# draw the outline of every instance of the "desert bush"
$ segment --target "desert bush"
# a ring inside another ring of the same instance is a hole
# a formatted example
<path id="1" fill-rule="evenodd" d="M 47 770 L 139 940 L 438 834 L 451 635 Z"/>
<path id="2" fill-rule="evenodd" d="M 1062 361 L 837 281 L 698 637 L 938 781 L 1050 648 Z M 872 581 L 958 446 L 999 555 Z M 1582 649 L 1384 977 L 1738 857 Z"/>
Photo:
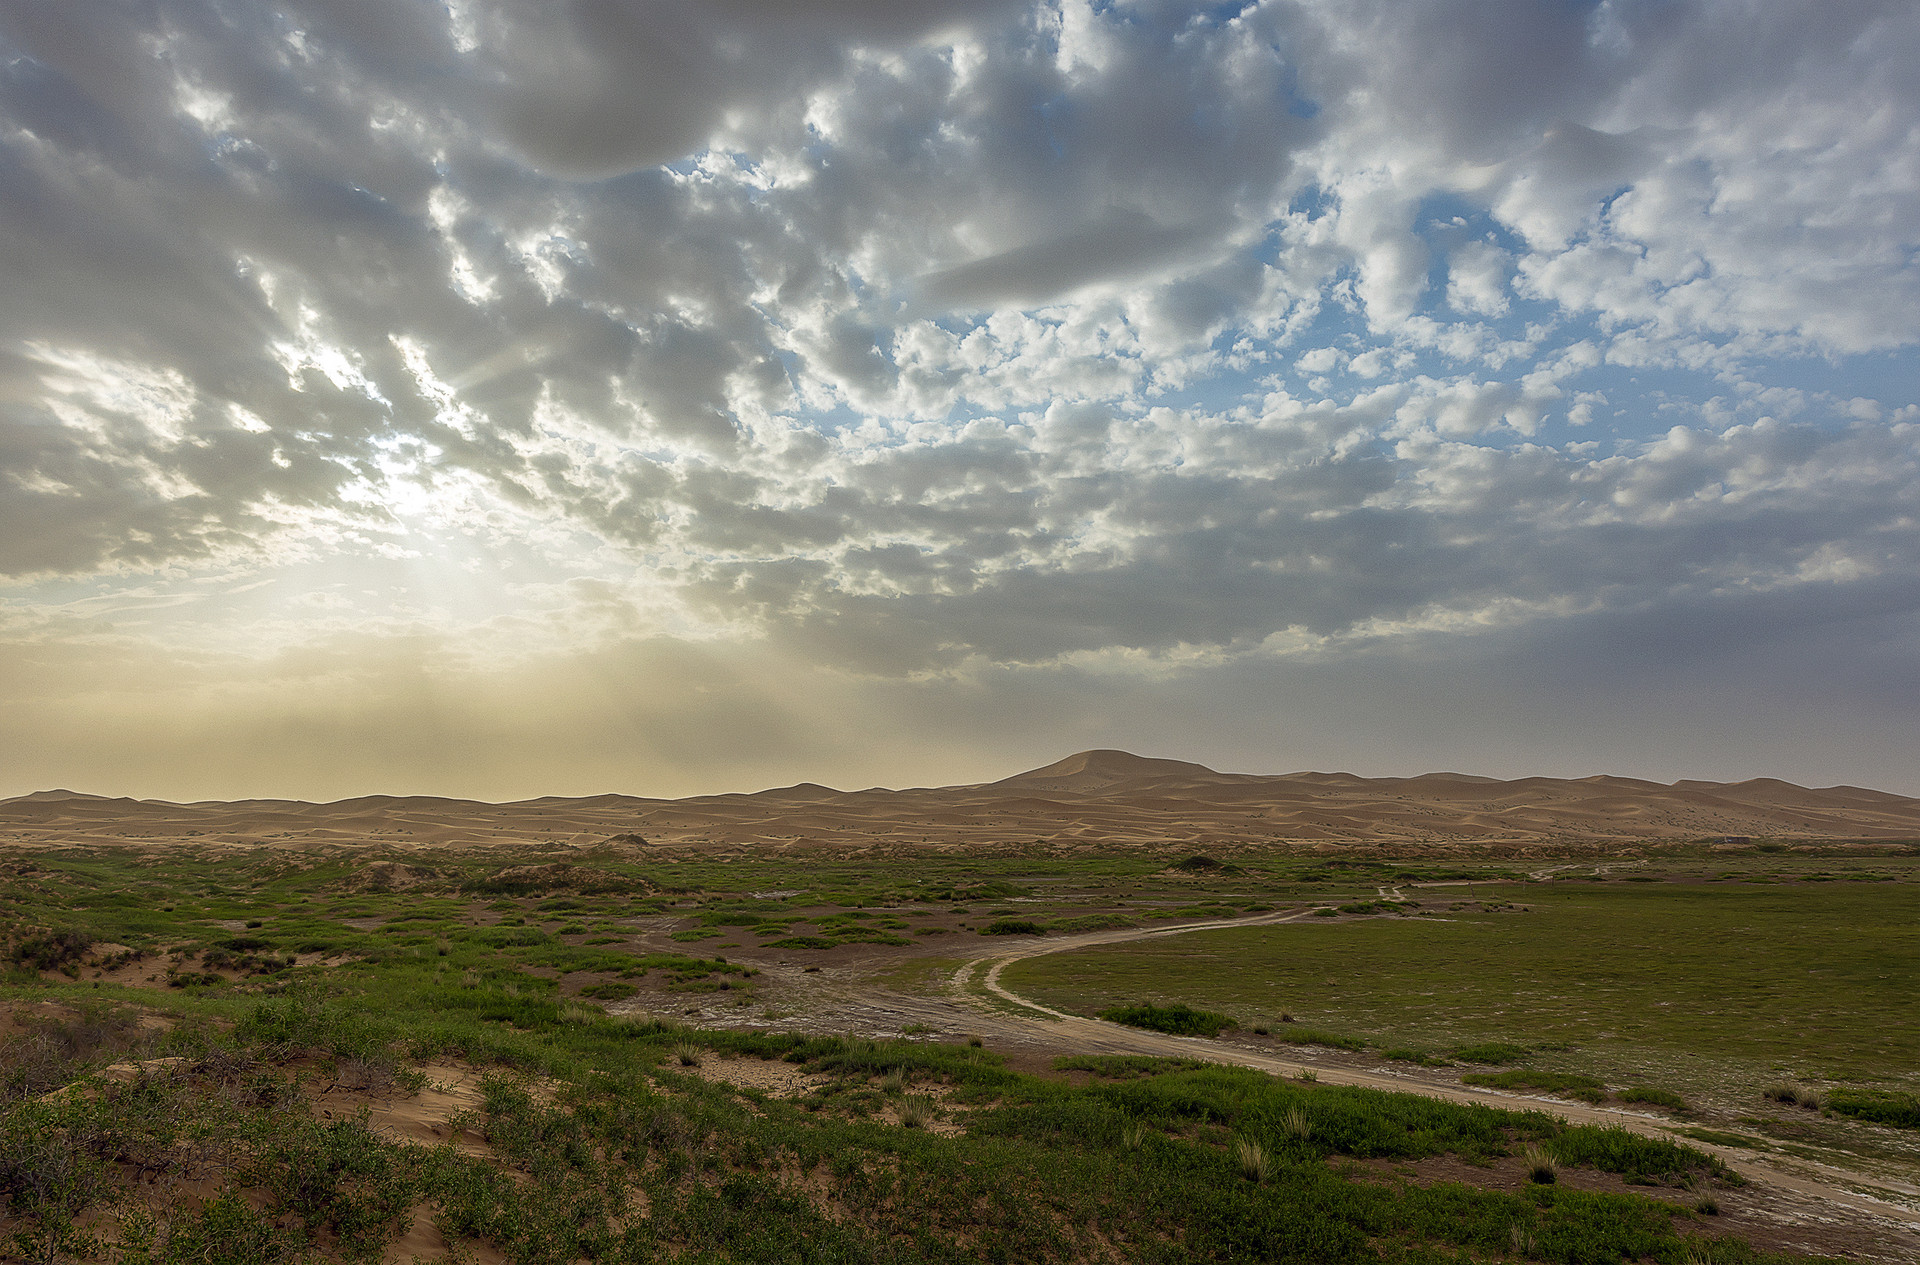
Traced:
<path id="1" fill-rule="evenodd" d="M 1820 1110 L 1826 1100 L 1817 1088 L 1785 1082 L 1778 1082 L 1768 1086 L 1762 1091 L 1764 1097 L 1785 1105 L 1795 1105 L 1814 1110 Z"/>
<path id="2" fill-rule="evenodd" d="M 1174 1035 L 1214 1037 L 1224 1030 L 1237 1026 L 1235 1020 L 1224 1014 L 1195 1009 L 1183 1003 L 1161 1006 L 1149 1003 L 1141 1003 L 1136 1005 L 1113 1007 L 1099 1012 L 1098 1017 L 1113 1022 Z"/>
<path id="3" fill-rule="evenodd" d="M 1288 1029 L 1282 1036 L 1288 1044 L 1303 1045 L 1315 1045 L 1355 1052 L 1363 1050 L 1368 1046 L 1364 1040 L 1315 1029 L 1295 1026 Z"/>
<path id="4" fill-rule="evenodd" d="M 69 968 L 80 960 L 93 943 L 92 937 L 86 932 L 74 929 L 56 929 L 29 935 L 13 944 L 10 953 L 11 960 L 20 966 L 34 970 L 57 970 Z"/>
<path id="5" fill-rule="evenodd" d="M 1637 1086 L 1621 1090 L 1616 1096 L 1623 1102 L 1649 1104 L 1677 1114 L 1687 1114 L 1691 1109 L 1684 1099 L 1674 1092 L 1659 1087 Z"/>
<path id="6" fill-rule="evenodd" d="M 1920 1129 L 1920 1094 L 1849 1088 L 1836 1088 L 1828 1093 L 1826 1100 L 1828 1108 L 1836 1114 L 1897 1128 Z"/>
<path id="7" fill-rule="evenodd" d="M 980 930 L 982 935 L 1045 935 L 1048 929 L 1044 924 L 1029 918 L 999 917 Z"/>
<path id="8" fill-rule="evenodd" d="M 1135 920 L 1119 914 L 1092 914 L 1056 919 L 1047 925 L 1047 929 L 1055 932 L 1076 933 L 1136 926 Z"/>

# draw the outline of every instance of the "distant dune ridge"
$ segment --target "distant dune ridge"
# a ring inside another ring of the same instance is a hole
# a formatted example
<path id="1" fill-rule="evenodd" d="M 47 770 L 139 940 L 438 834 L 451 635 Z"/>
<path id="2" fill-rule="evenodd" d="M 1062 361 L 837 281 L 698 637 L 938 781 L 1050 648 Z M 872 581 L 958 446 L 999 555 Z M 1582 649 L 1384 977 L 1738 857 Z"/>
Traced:
<path id="1" fill-rule="evenodd" d="M 0 845 L 197 843 L 301 848 L 352 843 L 431 847 L 488 843 L 589 845 L 614 840 L 626 847 L 888 850 L 1048 847 L 1298 845 L 1323 848 L 1375 844 L 1422 851 L 1661 840 L 1920 840 L 1920 800 L 1849 786 L 1810 789 L 1767 778 L 1727 784 L 1683 780 L 1670 785 L 1618 777 L 1496 779 L 1445 772 L 1406 778 L 1365 778 L 1343 773 L 1231 774 L 1183 761 L 1094 749 L 993 782 L 978 785 L 844 792 L 810 783 L 756 792 L 667 800 L 608 794 L 583 798 L 551 797 L 500 804 L 432 797 L 369 796 L 323 804 L 281 800 L 175 803 L 46 791 L 0 801 Z"/>

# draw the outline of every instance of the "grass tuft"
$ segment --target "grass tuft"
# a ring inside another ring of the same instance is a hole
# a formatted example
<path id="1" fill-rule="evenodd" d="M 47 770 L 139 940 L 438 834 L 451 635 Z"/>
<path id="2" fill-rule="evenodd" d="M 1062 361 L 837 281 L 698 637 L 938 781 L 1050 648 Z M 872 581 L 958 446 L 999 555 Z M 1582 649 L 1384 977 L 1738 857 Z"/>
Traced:
<path id="1" fill-rule="evenodd" d="M 930 1124 L 934 1116 L 934 1104 L 932 1099 L 924 1095 L 905 1095 L 897 1108 L 901 1127 L 913 1129 L 924 1129 Z"/>
<path id="2" fill-rule="evenodd" d="M 1539 1147 L 1530 1145 L 1525 1149 L 1523 1157 L 1530 1182 L 1543 1185 L 1554 1184 L 1558 1176 L 1558 1164 L 1554 1157 Z"/>
<path id="3" fill-rule="evenodd" d="M 1243 1137 L 1235 1140 L 1233 1151 L 1234 1158 L 1243 1176 L 1258 1185 L 1268 1180 L 1269 1162 L 1266 1151 L 1259 1143 Z"/>

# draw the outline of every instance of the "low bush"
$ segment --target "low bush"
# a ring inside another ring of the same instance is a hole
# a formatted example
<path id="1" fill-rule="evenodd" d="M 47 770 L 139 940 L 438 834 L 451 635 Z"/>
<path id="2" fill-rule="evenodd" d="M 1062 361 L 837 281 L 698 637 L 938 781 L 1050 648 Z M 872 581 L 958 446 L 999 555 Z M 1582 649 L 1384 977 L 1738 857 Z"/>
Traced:
<path id="1" fill-rule="evenodd" d="M 65 929 L 42 932 L 28 936 L 12 945 L 10 956 L 13 962 L 21 966 L 41 971 L 67 968 L 78 962 L 92 945 L 92 937 L 84 931 Z"/>
<path id="2" fill-rule="evenodd" d="M 1175 1035 L 1214 1037 L 1224 1030 L 1237 1026 L 1236 1021 L 1227 1015 L 1192 1008 L 1183 1003 L 1166 1006 L 1144 1003 L 1138 1005 L 1114 1007 L 1099 1012 L 1098 1018 L 1131 1026 Z"/>
<path id="3" fill-rule="evenodd" d="M 1315 1029 L 1295 1026 L 1289 1028 L 1282 1036 L 1287 1043 L 1299 1045 L 1314 1045 L 1355 1052 L 1367 1049 L 1367 1042 L 1361 1039 Z"/>
<path id="4" fill-rule="evenodd" d="M 1897 1128 L 1920 1129 L 1920 1094 L 1848 1088 L 1837 1088 L 1826 1095 L 1826 1105 L 1833 1113 Z"/>
<path id="5" fill-rule="evenodd" d="M 1691 1109 L 1684 1099 L 1671 1091 L 1657 1087 L 1638 1086 L 1620 1090 L 1617 1096 L 1623 1102 L 1646 1104 L 1678 1114 L 1687 1114 Z"/>
<path id="6" fill-rule="evenodd" d="M 981 935 L 1043 935 L 1047 933 L 1047 927 L 1038 921 L 1023 918 L 1001 917 L 981 929 Z"/>
<path id="7" fill-rule="evenodd" d="M 1093 914 L 1057 919 L 1048 925 L 1048 929 L 1055 932 L 1076 933 L 1136 926 L 1135 921 L 1121 914 Z"/>
<path id="8" fill-rule="evenodd" d="M 1798 1106 L 1812 1110 L 1820 1110 L 1825 1104 L 1825 1096 L 1816 1088 L 1784 1082 L 1768 1085 L 1762 1092 L 1764 1097 L 1784 1105 Z"/>

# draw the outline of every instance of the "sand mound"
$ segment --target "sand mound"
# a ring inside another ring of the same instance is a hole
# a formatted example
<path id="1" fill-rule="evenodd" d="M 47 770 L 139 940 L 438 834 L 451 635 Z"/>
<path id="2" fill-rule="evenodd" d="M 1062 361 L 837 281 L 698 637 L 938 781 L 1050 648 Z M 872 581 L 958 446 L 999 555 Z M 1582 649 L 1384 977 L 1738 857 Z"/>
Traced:
<path id="1" fill-rule="evenodd" d="M 1806 788 L 1766 778 L 1731 784 L 1685 781 L 1669 785 L 1620 777 L 1494 779 L 1452 772 L 1375 780 L 1344 773 L 1224 774 L 1194 763 L 1096 749 L 985 785 L 843 792 L 809 783 L 753 794 L 728 794 L 669 801 L 614 795 L 495 804 L 425 797 L 370 797 L 330 804 L 277 801 L 181 804 L 45 792 L 0 802 L 0 846 L 260 846 L 301 850 L 378 846 L 387 853 L 360 870 L 360 881 L 406 888 L 441 877 L 405 857 L 454 845 L 522 849 L 522 859 L 465 885 L 505 893 L 653 891 L 645 880 L 588 863 L 598 849 L 649 854 L 757 849 L 902 854 L 923 850 L 1144 847 L 1186 853 L 1271 845 L 1334 849 L 1364 844 L 1435 853 L 1685 840 L 1741 847 L 1748 841 L 1920 841 L 1920 800 L 1853 787 Z"/>

